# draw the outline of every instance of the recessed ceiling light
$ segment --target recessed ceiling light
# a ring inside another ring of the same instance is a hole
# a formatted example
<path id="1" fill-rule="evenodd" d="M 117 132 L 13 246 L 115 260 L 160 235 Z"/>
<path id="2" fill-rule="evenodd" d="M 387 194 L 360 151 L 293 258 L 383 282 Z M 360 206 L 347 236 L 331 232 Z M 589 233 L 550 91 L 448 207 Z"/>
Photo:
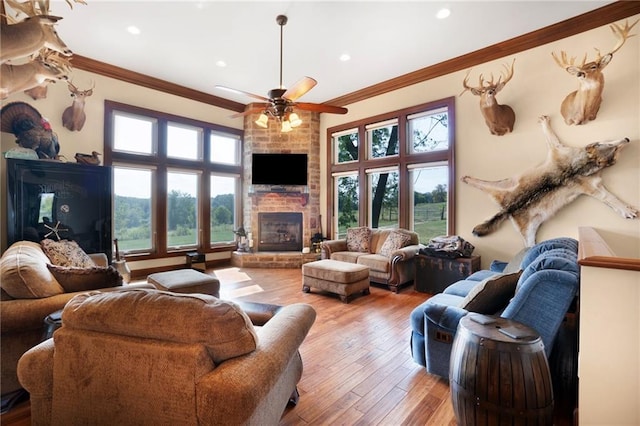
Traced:
<path id="1" fill-rule="evenodd" d="M 137 27 L 132 25 L 127 27 L 127 31 L 131 34 L 135 35 L 139 35 L 141 32 L 141 30 Z"/>
<path id="2" fill-rule="evenodd" d="M 446 8 L 442 8 L 436 13 L 436 17 L 439 19 L 444 19 L 450 16 L 450 9 Z"/>
<path id="3" fill-rule="evenodd" d="M 216 65 L 219 67 L 223 68 L 227 66 L 227 63 L 226 62 L 222 60 L 218 60 L 217 62 L 216 60 Z"/>
<path id="4" fill-rule="evenodd" d="M 344 62 L 348 61 L 352 58 L 351 57 L 348 53 L 344 53 L 340 56 L 339 60 Z"/>

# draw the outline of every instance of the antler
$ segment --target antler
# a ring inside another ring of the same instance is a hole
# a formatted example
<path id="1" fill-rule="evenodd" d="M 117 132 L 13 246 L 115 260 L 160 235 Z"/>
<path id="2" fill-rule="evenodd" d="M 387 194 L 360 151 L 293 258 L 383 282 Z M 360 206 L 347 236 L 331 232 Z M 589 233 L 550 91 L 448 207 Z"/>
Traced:
<path id="1" fill-rule="evenodd" d="M 39 14 L 43 14 L 47 14 L 47 11 L 40 13 L 36 6 L 36 3 L 32 0 L 23 2 L 19 2 L 15 0 L 5 0 L 8 6 L 16 12 L 16 18 L 22 13 L 28 16 L 35 16 Z"/>
<path id="2" fill-rule="evenodd" d="M 562 68 L 565 69 L 571 66 L 575 66 L 575 62 L 576 58 L 575 56 L 569 59 L 565 51 L 560 51 L 560 59 L 555 52 L 552 52 L 552 56 L 557 64 Z M 581 63 L 580 68 L 584 66 L 587 58 L 586 52 Z"/>
<path id="3" fill-rule="evenodd" d="M 58 52 L 45 48 L 40 51 L 37 56 L 36 60 L 41 62 L 46 63 L 68 74 L 72 72 L 72 67 L 70 61 L 64 57 L 60 56 Z"/>
<path id="4" fill-rule="evenodd" d="M 38 15 L 48 15 L 50 12 L 50 0 L 27 0 L 23 2 L 20 2 L 16 0 L 5 0 L 8 6 L 12 9 L 16 11 L 16 18 L 20 13 L 20 12 L 27 16 L 32 17 Z M 85 5 L 87 4 L 85 0 L 73 0 L 74 3 L 79 3 Z M 65 0 L 71 9 L 73 9 L 73 4 L 71 0 Z"/>
<path id="5" fill-rule="evenodd" d="M 494 84 L 494 76 L 492 72 L 490 81 L 485 80 L 482 73 L 479 76 L 478 83 L 478 87 L 473 87 L 468 85 L 468 81 L 471 70 L 471 68 L 467 73 L 463 82 L 464 89 L 459 96 L 463 94 L 468 90 L 474 92 L 481 92 L 486 89 L 491 87 L 496 88 L 500 86 L 503 87 L 510 81 L 513 76 L 514 69 L 515 57 L 512 62 L 510 68 L 507 64 L 503 64 L 505 72 L 503 75 L 502 71 L 497 82 Z M 505 79 L 502 83 L 501 81 L 504 76 Z"/>
<path id="6" fill-rule="evenodd" d="M 504 75 L 505 79 L 502 83 L 503 87 L 505 85 L 510 81 L 513 76 L 514 69 L 515 57 L 512 62 L 510 67 L 507 66 L 507 64 L 503 64 L 504 70 L 505 68 L 505 73 Z M 501 80 L 503 76 L 501 71 L 501 75 L 496 85 L 499 85 Z"/>
<path id="7" fill-rule="evenodd" d="M 466 92 L 467 91 L 478 90 L 478 88 L 472 87 L 467 85 L 469 77 L 469 76 L 472 70 L 471 68 L 467 73 L 463 81 L 463 85 L 464 89 L 459 95 L 460 96 Z M 481 89 L 482 85 L 480 82 L 480 87 Z"/>
<path id="8" fill-rule="evenodd" d="M 610 27 L 615 36 L 619 39 L 611 52 L 608 53 L 612 55 L 620 49 L 627 39 L 634 36 L 636 34 L 629 35 L 630 30 L 640 21 L 640 19 L 629 26 L 628 21 L 625 21 L 625 25 L 623 29 L 618 25 L 614 23 Z"/>
<path id="9" fill-rule="evenodd" d="M 629 33 L 640 20 L 640 19 L 630 25 L 626 20 L 624 28 L 621 27 L 617 24 L 610 25 L 611 30 L 618 39 L 618 40 L 613 49 L 604 56 L 612 55 L 622 47 L 628 38 L 635 36 L 635 34 L 629 35 Z M 552 56 L 557 64 L 564 69 L 565 69 L 571 66 L 575 66 L 581 68 L 585 66 L 587 58 L 586 52 L 580 65 L 576 65 L 575 62 L 576 57 L 572 57 L 569 59 L 565 51 L 560 51 L 560 59 L 555 52 L 552 52 Z M 600 53 L 599 49 L 595 48 L 597 56 L 595 60 L 596 63 L 600 61 L 603 57 Z"/>

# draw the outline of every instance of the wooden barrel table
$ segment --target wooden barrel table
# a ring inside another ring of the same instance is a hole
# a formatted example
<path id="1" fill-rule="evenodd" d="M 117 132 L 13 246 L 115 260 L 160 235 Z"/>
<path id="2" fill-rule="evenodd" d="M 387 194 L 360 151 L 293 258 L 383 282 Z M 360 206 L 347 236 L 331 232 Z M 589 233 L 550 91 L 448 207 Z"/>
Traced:
<path id="1" fill-rule="evenodd" d="M 459 425 L 553 425 L 553 394 L 551 377 L 542 339 L 535 330 L 514 321 L 497 317 L 489 324 L 482 324 L 473 320 L 474 314 L 469 314 L 460 321 L 452 349 L 449 378 L 454 411 Z"/>

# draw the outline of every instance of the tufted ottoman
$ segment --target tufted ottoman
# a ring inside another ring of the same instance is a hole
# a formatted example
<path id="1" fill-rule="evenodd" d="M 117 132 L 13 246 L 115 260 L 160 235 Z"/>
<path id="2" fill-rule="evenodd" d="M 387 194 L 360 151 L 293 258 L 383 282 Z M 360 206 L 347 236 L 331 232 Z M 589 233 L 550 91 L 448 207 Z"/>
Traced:
<path id="1" fill-rule="evenodd" d="M 147 277 L 147 281 L 155 286 L 159 290 L 169 291 L 177 293 L 201 293 L 219 297 L 220 284 L 218 279 L 214 276 L 199 272 L 193 269 L 182 269 L 173 271 L 161 272 L 152 274 Z"/>
<path id="2" fill-rule="evenodd" d="M 351 263 L 327 259 L 307 263 L 302 265 L 303 286 L 302 288 L 303 292 L 310 292 L 310 287 L 329 292 L 334 293 L 339 295 L 342 302 L 349 303 L 349 296 L 361 291 L 364 296 L 370 293 L 369 286 L 369 269 L 367 266 Z"/>

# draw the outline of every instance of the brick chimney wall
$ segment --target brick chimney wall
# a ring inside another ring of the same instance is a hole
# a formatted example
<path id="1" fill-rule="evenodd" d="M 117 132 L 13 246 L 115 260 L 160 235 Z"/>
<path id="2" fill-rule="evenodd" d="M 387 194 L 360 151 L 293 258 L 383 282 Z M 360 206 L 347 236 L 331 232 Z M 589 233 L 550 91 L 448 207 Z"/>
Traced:
<path id="1" fill-rule="evenodd" d="M 280 123 L 274 119 L 269 119 L 269 127 L 265 129 L 257 126 L 254 122 L 260 114 L 250 114 L 245 116 L 243 153 L 244 175 L 242 194 L 243 203 L 242 224 L 247 231 L 252 233 L 252 237 L 256 240 L 258 233 L 258 212 L 301 212 L 303 216 L 303 247 L 311 247 L 310 238 L 319 230 L 320 200 L 320 156 L 319 113 L 299 110 L 295 111 L 303 121 L 300 126 L 287 133 L 280 133 Z M 251 182 L 252 153 L 306 153 L 308 157 L 308 201 L 306 196 L 302 195 L 298 197 L 292 194 L 272 193 L 254 193 Z M 259 245 L 254 241 L 254 249 Z M 246 108 L 252 108 L 251 104 Z"/>

